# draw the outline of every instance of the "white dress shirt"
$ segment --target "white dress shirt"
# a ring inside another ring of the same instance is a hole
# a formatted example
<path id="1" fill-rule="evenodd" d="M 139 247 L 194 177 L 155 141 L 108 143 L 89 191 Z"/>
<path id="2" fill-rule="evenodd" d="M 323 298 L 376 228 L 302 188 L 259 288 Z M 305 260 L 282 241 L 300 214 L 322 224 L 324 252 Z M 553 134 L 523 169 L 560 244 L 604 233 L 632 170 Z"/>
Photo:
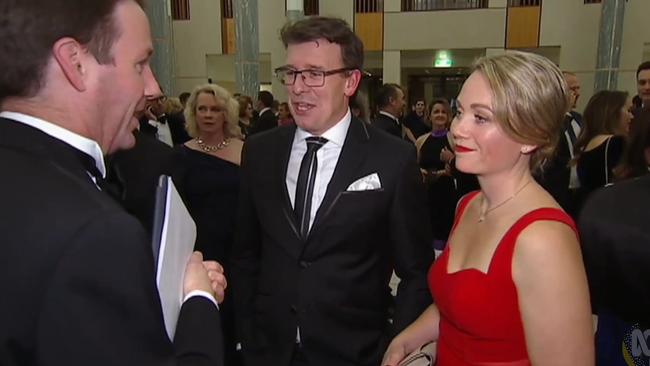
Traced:
<path id="1" fill-rule="evenodd" d="M 329 140 L 315 153 L 318 161 L 310 214 L 309 227 L 311 229 L 317 211 L 326 193 L 327 187 L 332 177 L 338 161 L 351 121 L 351 114 L 349 109 L 343 118 L 320 136 Z M 295 194 L 297 181 L 302 160 L 307 150 L 306 138 L 313 136 L 312 134 L 298 127 L 295 133 L 287 170 L 286 185 L 292 207 L 295 205 Z"/>
<path id="2" fill-rule="evenodd" d="M 52 137 L 62 141 L 83 152 L 90 156 L 95 160 L 96 166 L 104 179 L 106 176 L 106 169 L 102 150 L 97 142 L 80 135 L 47 121 L 21 113 L 4 111 L 0 113 L 0 117 L 10 119 L 30 126 L 39 130 Z M 91 176 L 93 180 L 95 179 Z"/>
<path id="3" fill-rule="evenodd" d="M 398 118 L 394 116 L 388 112 L 382 110 L 378 113 L 384 115 L 390 118 L 394 121 L 396 125 L 400 126 L 400 124 Z"/>
<path id="4" fill-rule="evenodd" d="M 569 189 L 576 189 L 580 187 L 580 183 L 577 172 L 577 164 L 572 164 L 570 168 L 570 176 Z M 568 131 L 563 132 L 569 148 L 570 158 L 574 159 L 575 155 L 574 151 L 573 142 L 570 136 Z M 573 131 L 575 137 L 579 136 L 581 131 L 581 127 L 579 123 L 573 118 L 570 123 L 570 127 Z"/>
<path id="5" fill-rule="evenodd" d="M 169 123 L 162 123 L 158 121 L 154 120 L 148 120 L 148 124 L 152 126 L 157 128 L 156 137 L 158 140 L 166 144 L 171 147 L 173 147 L 173 142 L 171 133 Z"/>

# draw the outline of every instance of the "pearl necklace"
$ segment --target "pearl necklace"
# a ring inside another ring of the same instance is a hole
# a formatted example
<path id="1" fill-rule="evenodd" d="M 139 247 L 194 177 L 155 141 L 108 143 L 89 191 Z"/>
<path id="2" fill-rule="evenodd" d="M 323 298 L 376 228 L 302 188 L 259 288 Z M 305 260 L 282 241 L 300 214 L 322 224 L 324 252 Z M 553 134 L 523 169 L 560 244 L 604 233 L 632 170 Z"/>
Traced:
<path id="1" fill-rule="evenodd" d="M 230 141 L 229 137 L 225 139 L 216 145 L 217 146 L 207 144 L 199 137 L 195 139 L 199 148 L 206 152 L 212 152 L 216 151 L 221 150 L 229 145 Z"/>
<path id="2" fill-rule="evenodd" d="M 487 214 L 491 212 L 504 205 L 516 197 L 522 190 L 528 186 L 528 184 L 533 180 L 531 179 L 520 188 L 511 196 L 506 199 L 500 203 L 491 208 L 485 210 L 484 212 L 480 213 L 479 217 L 478 222 L 481 223 L 486 219 Z M 481 207 L 482 205 L 485 200 L 483 195 L 481 198 Z"/>

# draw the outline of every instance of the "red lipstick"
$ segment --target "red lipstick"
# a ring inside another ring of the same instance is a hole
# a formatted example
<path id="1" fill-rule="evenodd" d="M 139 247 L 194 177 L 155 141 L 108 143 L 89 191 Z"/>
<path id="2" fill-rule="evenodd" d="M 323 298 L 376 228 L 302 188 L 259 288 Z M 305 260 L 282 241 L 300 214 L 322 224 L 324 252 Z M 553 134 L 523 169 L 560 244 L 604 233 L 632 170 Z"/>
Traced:
<path id="1" fill-rule="evenodd" d="M 462 153 L 467 152 L 471 152 L 475 150 L 465 147 L 461 145 L 456 145 L 454 149 L 457 152 Z"/>

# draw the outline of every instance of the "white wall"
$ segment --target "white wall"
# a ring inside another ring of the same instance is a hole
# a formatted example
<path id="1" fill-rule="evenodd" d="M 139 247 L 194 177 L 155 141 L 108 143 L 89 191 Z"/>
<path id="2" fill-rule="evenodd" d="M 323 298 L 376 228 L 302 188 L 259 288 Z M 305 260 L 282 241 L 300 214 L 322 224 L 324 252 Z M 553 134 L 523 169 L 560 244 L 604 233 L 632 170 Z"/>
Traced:
<path id="1" fill-rule="evenodd" d="M 191 90 L 195 84 L 207 82 L 206 54 L 222 54 L 221 12 L 220 2 L 212 0 L 190 0 L 190 21 L 173 21 L 172 25 L 173 41 L 175 56 L 174 78 L 175 84 L 173 95 L 177 95 L 181 92 Z"/>

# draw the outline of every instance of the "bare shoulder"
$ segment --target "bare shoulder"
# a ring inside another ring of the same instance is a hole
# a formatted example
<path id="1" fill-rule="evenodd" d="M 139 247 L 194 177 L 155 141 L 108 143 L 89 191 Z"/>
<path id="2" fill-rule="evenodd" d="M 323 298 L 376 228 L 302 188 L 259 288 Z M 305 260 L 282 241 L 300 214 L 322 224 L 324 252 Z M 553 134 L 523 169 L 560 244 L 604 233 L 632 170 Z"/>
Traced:
<path id="1" fill-rule="evenodd" d="M 529 283 L 541 279 L 556 275 L 563 277 L 574 274 L 576 270 L 580 272 L 582 265 L 582 259 L 577 235 L 573 228 L 563 222 L 548 220 L 541 220 L 533 223 L 524 230 L 518 237 L 513 258 L 513 278 L 517 284 Z M 555 270 L 549 272 L 551 268 Z"/>
<path id="2" fill-rule="evenodd" d="M 522 259 L 529 260 L 533 260 L 542 256 L 554 256 L 561 255 L 579 246 L 577 235 L 573 228 L 566 223 L 552 220 L 540 220 L 532 223 L 524 230 L 521 233 L 517 239 L 517 245 L 515 251 L 516 255 Z"/>

